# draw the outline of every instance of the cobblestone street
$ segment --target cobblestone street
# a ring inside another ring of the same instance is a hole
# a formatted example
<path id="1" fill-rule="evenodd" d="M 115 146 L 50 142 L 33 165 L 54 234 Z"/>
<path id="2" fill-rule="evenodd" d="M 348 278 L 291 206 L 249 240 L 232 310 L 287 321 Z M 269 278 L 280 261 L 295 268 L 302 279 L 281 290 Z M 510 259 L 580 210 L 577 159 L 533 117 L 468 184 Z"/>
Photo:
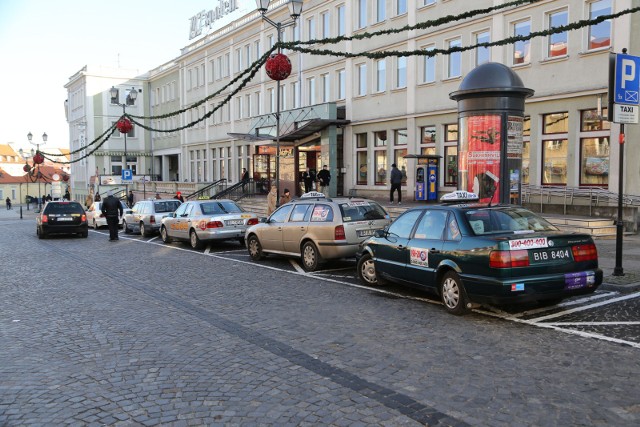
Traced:
<path id="1" fill-rule="evenodd" d="M 91 231 L 88 239 L 62 237 L 38 241 L 32 214 L 23 219 L 5 214 L 0 217 L 0 246 L 9 251 L 0 261 L 5 277 L 0 288 L 0 426 L 45 425 L 357 425 L 514 426 L 542 425 L 637 426 L 640 422 L 640 360 L 638 348 L 532 326 L 478 313 L 463 317 L 448 315 L 442 307 L 421 299 L 402 298 L 316 276 L 228 257 L 226 252 L 243 252 L 237 242 L 217 254 L 193 251 L 185 245 L 123 237 L 112 244 L 105 233 Z M 637 311 L 637 299 L 629 301 L 629 312 Z"/>

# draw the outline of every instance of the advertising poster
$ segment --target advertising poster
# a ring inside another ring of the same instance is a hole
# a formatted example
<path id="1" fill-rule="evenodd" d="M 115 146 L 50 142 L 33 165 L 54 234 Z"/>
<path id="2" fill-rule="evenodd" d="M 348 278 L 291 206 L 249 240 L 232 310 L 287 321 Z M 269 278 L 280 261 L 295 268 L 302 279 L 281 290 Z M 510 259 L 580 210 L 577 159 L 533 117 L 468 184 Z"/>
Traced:
<path id="1" fill-rule="evenodd" d="M 466 158 L 467 176 L 467 186 L 466 190 L 478 194 L 480 201 L 484 203 L 492 202 L 497 203 L 500 199 L 499 191 L 500 171 L 500 152 L 502 136 L 501 131 L 501 115 L 486 115 L 484 116 L 472 116 L 467 118 L 468 151 Z"/>

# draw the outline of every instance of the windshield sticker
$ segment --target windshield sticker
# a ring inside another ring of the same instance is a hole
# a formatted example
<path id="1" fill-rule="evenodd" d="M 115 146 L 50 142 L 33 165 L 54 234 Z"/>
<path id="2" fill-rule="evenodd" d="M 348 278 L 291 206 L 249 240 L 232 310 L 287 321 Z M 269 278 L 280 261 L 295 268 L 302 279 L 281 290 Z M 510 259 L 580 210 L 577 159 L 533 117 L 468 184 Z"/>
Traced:
<path id="1" fill-rule="evenodd" d="M 428 249 L 414 248 L 410 248 L 410 264 L 424 267 L 428 267 Z"/>
<path id="2" fill-rule="evenodd" d="M 315 206 L 312 215 L 312 221 L 326 221 L 329 212 L 329 208 L 325 206 Z"/>
<path id="3" fill-rule="evenodd" d="M 531 238 L 511 240 L 509 242 L 509 249 L 512 250 L 528 249 L 547 248 L 549 245 L 546 237 L 540 237 L 536 238 Z"/>

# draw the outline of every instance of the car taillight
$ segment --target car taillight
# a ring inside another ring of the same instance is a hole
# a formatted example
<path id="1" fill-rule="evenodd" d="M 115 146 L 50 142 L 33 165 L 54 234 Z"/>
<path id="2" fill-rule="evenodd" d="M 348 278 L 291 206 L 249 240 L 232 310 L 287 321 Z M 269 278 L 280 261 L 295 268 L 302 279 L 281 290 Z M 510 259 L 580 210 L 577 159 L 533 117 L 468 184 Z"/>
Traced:
<path id="1" fill-rule="evenodd" d="M 346 240 L 346 237 L 344 227 L 343 225 L 339 225 L 335 227 L 334 240 Z"/>
<path id="2" fill-rule="evenodd" d="M 45 214 L 43 214 L 42 217 L 42 223 L 48 223 L 48 216 Z"/>
<path id="3" fill-rule="evenodd" d="M 259 221 L 258 218 L 251 218 L 247 221 L 247 225 L 253 225 L 258 224 Z"/>
<path id="4" fill-rule="evenodd" d="M 151 224 L 155 224 L 156 222 L 155 216 L 153 215 L 151 215 L 150 218 L 150 222 Z"/>
<path id="5" fill-rule="evenodd" d="M 572 250 L 574 261 L 578 262 L 585 261 L 592 261 L 598 259 L 597 250 L 595 244 L 591 243 L 592 244 L 577 245 L 573 246 Z"/>
<path id="6" fill-rule="evenodd" d="M 529 256 L 527 250 L 517 250 L 513 251 L 492 251 L 490 254 L 490 268 L 501 268 L 524 267 L 529 266 Z"/>
<path id="7" fill-rule="evenodd" d="M 85 222 L 87 221 L 86 216 L 86 214 L 82 214 L 81 218 L 81 222 Z"/>
<path id="8" fill-rule="evenodd" d="M 207 223 L 206 228 L 219 228 L 223 227 L 223 223 L 220 221 L 210 221 L 208 222 Z"/>

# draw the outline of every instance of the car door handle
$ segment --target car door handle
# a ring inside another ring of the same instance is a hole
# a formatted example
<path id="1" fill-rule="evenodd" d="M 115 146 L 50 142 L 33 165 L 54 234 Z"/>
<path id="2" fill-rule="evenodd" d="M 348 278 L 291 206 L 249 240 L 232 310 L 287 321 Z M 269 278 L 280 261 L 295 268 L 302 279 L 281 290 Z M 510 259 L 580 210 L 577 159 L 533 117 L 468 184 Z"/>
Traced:
<path id="1" fill-rule="evenodd" d="M 429 253 L 437 254 L 441 252 L 441 251 L 434 248 L 430 248 L 432 249 L 429 249 Z"/>
<path id="2" fill-rule="evenodd" d="M 404 246 L 403 245 L 399 245 L 395 248 L 399 250 L 405 249 L 404 248 Z"/>

